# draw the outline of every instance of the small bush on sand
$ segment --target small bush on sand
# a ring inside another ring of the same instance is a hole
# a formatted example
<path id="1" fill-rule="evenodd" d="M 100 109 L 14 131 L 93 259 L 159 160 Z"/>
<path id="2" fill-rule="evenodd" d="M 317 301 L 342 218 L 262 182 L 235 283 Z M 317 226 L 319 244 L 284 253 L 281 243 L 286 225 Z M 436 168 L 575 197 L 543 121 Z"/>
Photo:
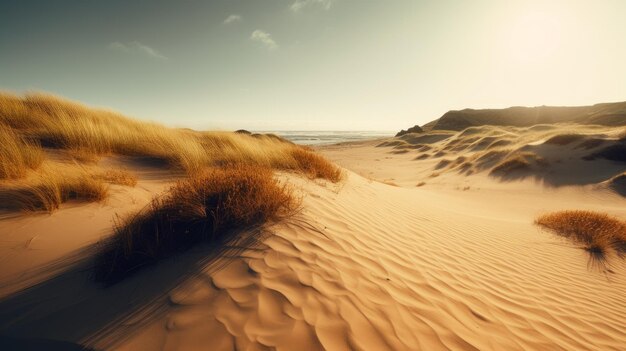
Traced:
<path id="1" fill-rule="evenodd" d="M 184 250 L 198 243 L 205 243 L 214 248 L 220 248 L 234 238 L 241 231 L 279 220 L 294 213 L 298 209 L 290 188 L 274 179 L 271 169 L 254 166 L 239 166 L 212 169 L 180 182 L 172 188 L 165 196 L 153 200 L 152 204 L 137 214 L 129 218 L 116 228 L 114 235 L 105 244 L 96 262 L 95 271 L 95 279 L 109 284 L 119 280 L 141 267 Z"/>
<path id="2" fill-rule="evenodd" d="M 12 211 L 44 211 L 51 212 L 59 208 L 62 203 L 69 201 L 100 201 L 106 198 L 108 190 L 105 184 L 100 180 L 83 171 L 73 170 L 65 170 L 62 172 L 51 170 L 47 170 L 35 176 L 27 182 L 21 182 L 13 184 L 5 184 L 0 191 L 0 209 Z"/>
<path id="3" fill-rule="evenodd" d="M 297 147 L 292 150 L 291 155 L 296 162 L 297 170 L 311 178 L 321 178 L 329 180 L 333 182 L 337 182 L 341 180 L 343 176 L 343 173 L 341 169 L 327 160 L 323 157 L 311 151 Z"/>
<path id="4" fill-rule="evenodd" d="M 601 255 L 605 255 L 608 249 L 612 248 L 621 254 L 626 252 L 626 222 L 614 218 L 605 214 L 589 211 L 563 211 L 544 215 L 537 218 L 536 224 L 549 229 L 561 236 L 567 237 L 584 246 L 585 249 L 591 253 Z"/>
<path id="5" fill-rule="evenodd" d="M 24 177 L 29 169 L 35 169 L 39 167 L 43 161 L 43 152 L 41 148 L 28 142 L 10 128 L 0 124 L 0 179 L 15 178 Z"/>

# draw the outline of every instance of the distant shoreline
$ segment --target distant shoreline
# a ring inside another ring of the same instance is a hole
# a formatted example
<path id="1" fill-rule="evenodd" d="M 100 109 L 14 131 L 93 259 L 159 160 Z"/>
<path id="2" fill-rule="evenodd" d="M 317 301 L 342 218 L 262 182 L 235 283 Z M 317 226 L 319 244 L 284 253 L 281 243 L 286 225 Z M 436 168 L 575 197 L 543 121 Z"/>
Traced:
<path id="1" fill-rule="evenodd" d="M 365 140 L 388 137 L 394 136 L 395 132 L 391 131 L 254 131 L 260 133 L 273 133 L 291 141 L 297 144 L 306 145 L 319 145 L 332 144 L 344 142 Z"/>

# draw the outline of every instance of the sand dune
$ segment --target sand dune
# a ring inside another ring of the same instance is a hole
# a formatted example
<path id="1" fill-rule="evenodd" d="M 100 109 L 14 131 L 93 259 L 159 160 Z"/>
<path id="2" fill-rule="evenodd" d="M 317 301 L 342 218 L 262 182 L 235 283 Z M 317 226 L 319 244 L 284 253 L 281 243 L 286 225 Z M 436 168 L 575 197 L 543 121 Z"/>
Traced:
<path id="1" fill-rule="evenodd" d="M 287 221 L 267 228 L 260 245 L 233 249 L 211 258 L 201 246 L 157 265 L 105 290 L 90 281 L 87 260 L 93 243 L 110 234 L 113 215 L 138 208 L 173 181 L 173 174 L 158 174 L 158 167 L 138 168 L 127 162 L 123 165 L 139 175 L 136 188 L 116 187 L 105 204 L 65 205 L 52 215 L 5 218 L 0 221 L 3 232 L 8 234 L 2 244 L 3 267 L 0 306 L 0 335 L 15 337 L 14 345 L 33 339 L 60 341 L 101 349 L 122 350 L 235 350 L 355 350 L 546 350 L 621 350 L 625 343 L 626 297 L 626 263 L 618 258 L 598 263 L 578 246 L 532 224 L 539 214 L 566 209 L 590 209 L 626 219 L 626 199 L 613 189 L 620 184 L 625 164 L 599 157 L 581 158 L 620 142 L 618 129 L 549 126 L 524 129 L 482 128 L 389 140 L 354 143 L 324 147 L 319 151 L 349 170 L 345 179 L 337 184 L 281 172 L 278 177 L 291 183 L 303 198 L 301 213 Z M 491 171 L 514 154 L 530 153 L 536 156 L 525 169 L 511 171 L 509 179 Z M 509 145 L 489 148 L 489 144 L 508 139 Z M 404 144 L 410 146 L 404 154 L 391 153 Z M 581 137 L 553 137 L 571 134 L 585 134 Z M 595 139 L 593 148 L 582 146 Z M 473 174 L 462 168 L 468 162 Z M 114 158 L 106 162 L 125 162 Z"/>
<path id="2" fill-rule="evenodd" d="M 393 188 L 352 175 L 341 190 L 316 186 L 304 188 L 321 196 L 308 196 L 303 221 L 274 227 L 275 235 L 264 241 L 264 252 L 244 254 L 217 273 L 202 274 L 170 292 L 171 312 L 120 349 L 136 349 L 155 339 L 164 341 L 168 348 L 193 349 L 212 339 L 225 350 L 235 347 L 243 349 L 366 349 L 376 350 L 499 349 L 620 349 L 624 341 L 622 325 L 626 307 L 622 292 L 626 285 L 624 266 L 608 275 L 588 271 L 584 254 L 559 242 L 556 238 L 538 232 L 530 220 L 535 211 L 510 204 L 505 211 L 496 203 L 476 205 L 472 197 L 455 198 L 459 195 Z M 601 200 L 586 206 L 605 209 Z M 545 209 L 560 206 L 551 203 Z"/>
<path id="3" fill-rule="evenodd" d="M 109 326 L 107 335 L 88 335 L 74 342 L 89 342 L 92 346 L 126 350 L 147 349 L 200 349 L 208 343 L 215 349 L 261 349 L 269 347 L 280 349 L 546 349 L 619 349 L 624 341 L 623 327 L 626 305 L 622 292 L 626 285 L 624 266 L 612 267 L 612 274 L 588 270 L 586 254 L 550 235 L 538 231 L 531 222 L 538 209 L 529 202 L 542 196 L 493 192 L 478 195 L 467 192 L 395 188 L 351 174 L 344 185 L 312 185 L 295 179 L 307 194 L 304 211 L 296 221 L 272 228 L 273 233 L 258 250 L 248 251 L 213 264 L 175 286 L 141 310 L 154 309 L 161 312 L 143 320 L 139 314 L 125 317 L 141 321 L 141 327 L 130 335 L 124 334 L 127 324 Z M 75 313 L 71 320 L 88 321 L 91 317 L 61 302 L 52 304 L 55 310 L 34 320 L 23 319 L 7 329 L 16 335 L 58 338 L 59 334 L 47 322 L 60 313 Z M 608 195 L 584 202 L 586 208 L 608 210 L 617 215 L 626 216 L 623 203 Z M 558 209 L 581 198 L 583 194 L 569 193 L 546 203 L 540 210 Z M 96 293 L 87 303 L 96 307 L 103 297 Z M 127 292 L 121 289 L 116 297 L 124 299 Z M 214 266 L 223 264 L 224 268 L 216 271 Z M 34 311 L 43 306 L 28 306 Z"/>

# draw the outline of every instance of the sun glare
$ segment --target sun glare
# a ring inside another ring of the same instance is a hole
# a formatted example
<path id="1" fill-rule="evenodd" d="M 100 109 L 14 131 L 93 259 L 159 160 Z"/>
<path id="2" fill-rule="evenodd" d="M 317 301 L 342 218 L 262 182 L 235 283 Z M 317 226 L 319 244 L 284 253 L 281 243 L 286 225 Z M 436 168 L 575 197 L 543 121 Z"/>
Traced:
<path id="1" fill-rule="evenodd" d="M 532 10 L 520 15 L 512 20 L 508 29 L 505 33 L 511 59 L 520 63 L 538 63 L 554 59 L 558 56 L 562 48 L 567 44 L 568 34 L 571 34 L 571 27 L 560 14 L 543 10 Z"/>

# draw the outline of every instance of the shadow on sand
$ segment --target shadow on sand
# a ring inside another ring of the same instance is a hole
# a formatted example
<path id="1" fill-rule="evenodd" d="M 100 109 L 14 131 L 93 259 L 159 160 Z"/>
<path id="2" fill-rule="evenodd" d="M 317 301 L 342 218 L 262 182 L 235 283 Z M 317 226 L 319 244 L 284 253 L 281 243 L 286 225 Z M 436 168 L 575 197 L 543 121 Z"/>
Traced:
<path id="1" fill-rule="evenodd" d="M 112 286 L 104 287 L 92 280 L 93 258 L 99 248 L 95 245 L 81 250 L 19 277 L 3 287 L 4 291 L 11 286 L 17 291 L 6 294 L 0 300 L 0 350 L 76 350 L 107 349 L 119 344 L 140 328 L 149 324 L 165 313 L 169 307 L 168 292 L 185 280 L 203 271 L 219 270 L 227 264 L 229 258 L 255 246 L 267 233 L 261 229 L 247 230 L 245 235 L 237 235 L 237 239 L 217 249 L 200 245 L 186 252 L 164 260 Z M 38 278 L 47 277 L 44 281 L 25 287 Z"/>

